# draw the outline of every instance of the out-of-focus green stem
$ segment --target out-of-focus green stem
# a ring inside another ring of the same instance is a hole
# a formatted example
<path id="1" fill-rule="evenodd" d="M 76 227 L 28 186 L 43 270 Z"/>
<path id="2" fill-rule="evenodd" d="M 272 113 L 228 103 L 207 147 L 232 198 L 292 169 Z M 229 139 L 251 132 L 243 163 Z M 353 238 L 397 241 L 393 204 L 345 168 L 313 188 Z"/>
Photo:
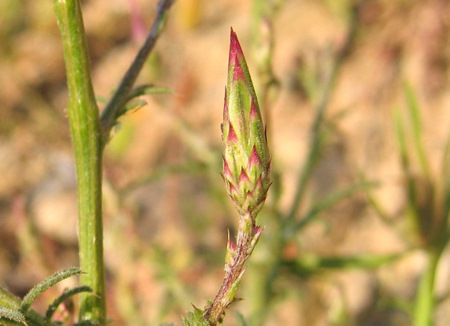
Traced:
<path id="1" fill-rule="evenodd" d="M 440 258 L 444 248 L 432 248 L 428 253 L 428 264 L 424 273 L 421 278 L 416 296 L 416 300 L 414 308 L 413 323 L 414 326 L 430 326 L 432 321 L 432 313 L 433 315 L 435 301 L 434 292 L 436 273 Z"/>
<path id="2" fill-rule="evenodd" d="M 324 89 L 318 105 L 315 118 L 311 130 L 311 137 L 309 149 L 304 167 L 300 173 L 294 198 L 293 203 L 287 216 L 287 221 L 290 222 L 295 218 L 301 204 L 307 184 L 312 174 L 312 170 L 319 156 L 322 143 L 322 135 L 320 131 L 323 123 L 325 113 L 338 76 L 343 63 L 347 57 L 355 39 L 358 25 L 358 16 L 357 18 L 358 7 L 352 9 L 353 11 L 353 16 L 346 41 L 343 47 L 337 56 L 334 64 L 330 72 L 329 77 Z"/>
<path id="3" fill-rule="evenodd" d="M 62 37 L 66 67 L 69 92 L 69 102 L 68 111 L 77 172 L 78 193 L 79 235 L 79 251 L 80 267 L 84 273 L 81 277 L 81 284 L 92 287 L 93 293 L 84 293 L 80 295 L 80 319 L 94 321 L 104 326 L 106 319 L 103 251 L 101 176 L 102 172 L 102 135 L 98 109 L 95 98 L 90 76 L 88 55 L 81 9 L 81 4 L 79 0 L 54 0 L 54 7 L 59 27 Z"/>
<path id="4" fill-rule="evenodd" d="M 265 251 L 266 253 L 264 262 L 256 262 L 255 267 L 256 272 L 252 274 L 252 287 L 250 292 L 252 295 L 252 303 L 251 324 L 257 326 L 264 325 L 274 291 L 274 284 L 282 264 L 283 251 L 286 244 L 298 230 L 294 231 L 294 226 L 299 209 L 304 198 L 304 194 L 313 169 L 319 157 L 322 146 L 322 134 L 321 130 L 326 110 L 341 68 L 347 58 L 355 39 L 359 24 L 358 15 L 359 6 L 355 6 L 352 10 L 352 16 L 347 37 L 346 42 L 337 55 L 320 99 L 316 109 L 316 115 L 311 130 L 311 138 L 308 152 L 304 166 L 299 175 L 294 199 L 288 212 L 284 217 L 280 212 L 276 210 L 275 217 L 278 224 L 277 228 L 267 227 L 275 233 L 269 241 L 265 241 L 267 238 L 262 241 L 261 247 L 266 246 Z"/>

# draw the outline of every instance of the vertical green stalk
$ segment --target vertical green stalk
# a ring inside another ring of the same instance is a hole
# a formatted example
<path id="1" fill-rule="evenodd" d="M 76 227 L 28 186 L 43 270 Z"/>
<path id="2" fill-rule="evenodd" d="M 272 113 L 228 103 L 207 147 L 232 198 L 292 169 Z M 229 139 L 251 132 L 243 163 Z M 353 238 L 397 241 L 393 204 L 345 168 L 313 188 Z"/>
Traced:
<path id="1" fill-rule="evenodd" d="M 444 247 L 439 249 L 432 248 L 428 254 L 428 264 L 425 272 L 421 278 L 416 296 L 416 300 L 414 308 L 413 323 L 414 326 L 430 326 L 432 323 L 432 318 L 434 310 L 435 300 L 434 293 L 435 282 L 437 269 L 441 255 L 443 251 Z"/>
<path id="2" fill-rule="evenodd" d="M 80 0 L 54 0 L 54 7 L 60 31 L 62 36 L 69 92 L 69 102 L 68 111 L 77 172 L 78 193 L 79 235 L 79 250 L 80 268 L 85 273 L 81 275 L 81 284 L 88 286 L 93 289 L 93 293 L 85 293 L 80 296 L 80 319 L 97 322 L 101 325 L 105 324 L 106 315 L 103 252 L 101 174 L 102 157 L 101 148 L 101 127 L 99 119 L 99 112 L 96 102 L 90 76 L 89 64 L 84 27 L 81 10 Z"/>

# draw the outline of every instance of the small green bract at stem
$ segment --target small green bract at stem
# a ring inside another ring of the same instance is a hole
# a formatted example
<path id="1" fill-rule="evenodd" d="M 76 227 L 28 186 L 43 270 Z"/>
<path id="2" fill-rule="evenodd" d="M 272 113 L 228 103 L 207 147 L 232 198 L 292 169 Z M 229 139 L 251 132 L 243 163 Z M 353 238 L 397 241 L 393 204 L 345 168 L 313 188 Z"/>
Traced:
<path id="1" fill-rule="evenodd" d="M 260 111 L 258 102 L 242 49 L 235 33 L 231 29 L 228 74 L 228 81 L 226 89 L 223 117 L 222 136 L 224 145 L 223 166 L 223 176 L 228 193 L 242 216 L 248 213 L 255 218 L 264 203 L 270 184 L 270 157 L 265 130 Z"/>

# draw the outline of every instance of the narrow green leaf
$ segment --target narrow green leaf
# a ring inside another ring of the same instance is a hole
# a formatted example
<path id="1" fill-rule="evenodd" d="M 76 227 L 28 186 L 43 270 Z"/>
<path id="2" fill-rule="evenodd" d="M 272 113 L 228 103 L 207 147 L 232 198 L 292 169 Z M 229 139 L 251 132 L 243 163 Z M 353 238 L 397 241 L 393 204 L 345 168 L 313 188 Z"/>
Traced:
<path id="1" fill-rule="evenodd" d="M 422 132 L 422 125 L 419 112 L 419 107 L 417 99 L 414 91 L 412 87 L 409 83 L 405 83 L 404 86 L 404 92 L 406 101 L 410 112 L 409 112 L 411 116 L 413 128 L 416 135 L 420 137 Z"/>
<path id="2" fill-rule="evenodd" d="M 376 255 L 372 255 L 370 254 L 362 256 L 335 257 L 331 257 L 322 259 L 320 266 L 320 268 L 335 269 L 372 269 L 380 267 L 386 264 L 391 263 L 399 259 L 404 253 L 398 253 L 400 254 Z"/>
<path id="3" fill-rule="evenodd" d="M 106 104 L 108 100 L 106 97 L 98 95 L 95 96 L 97 102 L 104 104 Z"/>
<path id="4" fill-rule="evenodd" d="M 407 149 L 405 132 L 401 114 L 397 109 L 394 113 L 394 123 L 395 133 L 397 140 L 398 145 L 399 147 L 401 162 L 403 169 L 403 171 L 407 171 L 409 173 L 410 169 L 410 165 L 408 153 Z"/>
<path id="5" fill-rule="evenodd" d="M 54 285 L 59 282 L 65 279 L 74 275 L 82 274 L 81 269 L 74 267 L 57 272 L 45 280 L 41 282 L 32 288 L 24 298 L 21 305 L 21 310 L 24 314 L 28 310 L 31 305 L 41 294 Z"/>
<path id="6" fill-rule="evenodd" d="M 448 222 L 450 218 L 450 134 L 445 147 L 443 162 L 442 179 L 444 183 L 444 195 L 443 206 L 444 204 L 443 210 L 444 218 L 443 225 L 445 226 L 449 225 Z M 450 230 L 447 231 L 450 233 Z"/>
<path id="7" fill-rule="evenodd" d="M 20 305 L 21 299 L 8 291 L 7 290 L 0 287 L 0 306 L 4 306 L 11 309 L 16 309 L 17 311 L 20 307 Z"/>
<path id="8" fill-rule="evenodd" d="M 91 288 L 87 286 L 79 286 L 81 287 L 76 287 L 72 289 L 64 291 L 48 308 L 46 314 L 46 321 L 51 321 L 52 317 L 58 306 L 70 297 L 76 294 L 83 292 L 92 292 Z"/>
<path id="9" fill-rule="evenodd" d="M 422 169 L 423 174 L 429 179 L 430 177 L 430 171 L 429 164 L 425 150 L 423 145 L 422 130 L 422 123 L 420 115 L 420 111 L 418 101 L 415 93 L 413 89 L 407 82 L 404 86 L 404 91 L 407 104 L 408 105 L 412 128 L 413 143 Z"/>
<path id="10" fill-rule="evenodd" d="M 123 115 L 130 111 L 141 109 L 143 107 L 147 104 L 147 101 L 143 99 L 137 99 L 135 100 L 130 102 L 126 104 L 126 105 L 123 109 L 122 113 L 121 114 Z"/>
<path id="11" fill-rule="evenodd" d="M 364 188 L 365 194 L 369 204 L 375 211 L 379 218 L 385 222 L 389 224 L 392 222 L 388 214 L 384 209 L 380 203 L 375 197 L 372 191 L 371 192 L 372 188 L 370 187 L 366 187 L 368 188 Z M 362 182 L 366 182 L 366 177 L 362 174 L 361 173 L 361 178 Z"/>
<path id="12" fill-rule="evenodd" d="M 393 262 L 400 258 L 405 253 L 395 253 L 397 254 L 378 255 L 370 254 L 359 256 L 322 257 L 315 255 L 304 255 L 293 261 L 285 261 L 284 264 L 292 270 L 296 274 L 302 275 L 317 272 L 318 270 L 337 269 L 341 270 L 344 269 L 374 269 Z"/>
<path id="13" fill-rule="evenodd" d="M 235 315 L 238 321 L 238 326 L 248 326 L 248 325 L 243 315 L 239 312 L 235 312 Z"/>
<path id="14" fill-rule="evenodd" d="M 444 152 L 443 160 L 442 173 L 445 178 L 450 178 L 450 133 L 449 135 L 446 142 Z"/>
<path id="15" fill-rule="evenodd" d="M 160 87 L 150 84 L 146 84 L 133 88 L 127 98 L 127 102 L 137 97 L 145 95 L 167 94 L 172 94 L 176 93 L 171 89 L 166 87 Z"/>
<path id="16" fill-rule="evenodd" d="M 404 172 L 407 184 L 406 188 L 408 196 L 407 195 L 408 202 L 409 214 L 409 218 L 411 218 L 414 225 L 418 226 L 418 222 L 419 220 L 418 216 L 416 186 L 415 181 L 412 174 L 407 146 L 406 141 L 406 136 L 404 128 L 404 124 L 401 116 L 399 111 L 395 111 L 394 115 L 394 119 L 395 131 L 399 148 L 402 168 Z"/>
<path id="17" fill-rule="evenodd" d="M 77 323 L 73 324 L 73 326 L 97 326 L 100 324 L 96 321 L 87 320 L 83 320 Z"/>
<path id="18" fill-rule="evenodd" d="M 18 322 L 14 321 L 9 319 L 0 317 L 0 326 L 22 326 L 25 324 Z"/>
<path id="19" fill-rule="evenodd" d="M 124 107 L 118 111 L 117 115 L 116 120 L 128 112 L 132 110 L 140 109 L 147 104 L 147 101 L 143 99 L 136 99 L 139 97 L 145 95 L 168 94 L 173 94 L 174 92 L 172 89 L 163 87 L 158 87 L 151 84 L 145 84 L 147 85 L 142 85 L 135 88 L 131 91 L 126 100 Z"/>
<path id="20" fill-rule="evenodd" d="M 5 307 L 0 306 L 0 317 L 3 317 L 11 320 L 16 322 L 23 323 L 25 320 L 25 316 L 19 311 L 15 310 Z"/>

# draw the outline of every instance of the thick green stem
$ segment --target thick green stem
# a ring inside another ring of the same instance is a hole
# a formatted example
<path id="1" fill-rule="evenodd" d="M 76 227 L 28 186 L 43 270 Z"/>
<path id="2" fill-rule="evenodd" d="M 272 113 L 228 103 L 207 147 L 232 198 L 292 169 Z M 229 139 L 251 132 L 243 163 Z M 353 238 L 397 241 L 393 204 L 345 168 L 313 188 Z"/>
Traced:
<path id="1" fill-rule="evenodd" d="M 80 319 L 94 321 L 104 326 L 106 318 L 103 251 L 101 178 L 102 174 L 102 135 L 98 109 L 96 102 L 90 77 L 89 63 L 80 0 L 54 0 L 54 6 L 60 31 L 62 36 L 69 92 L 69 102 L 68 111 L 77 172 L 78 193 L 79 235 L 79 249 L 80 267 L 84 273 L 81 277 L 80 284 L 92 287 L 93 293 L 80 294 Z"/>

